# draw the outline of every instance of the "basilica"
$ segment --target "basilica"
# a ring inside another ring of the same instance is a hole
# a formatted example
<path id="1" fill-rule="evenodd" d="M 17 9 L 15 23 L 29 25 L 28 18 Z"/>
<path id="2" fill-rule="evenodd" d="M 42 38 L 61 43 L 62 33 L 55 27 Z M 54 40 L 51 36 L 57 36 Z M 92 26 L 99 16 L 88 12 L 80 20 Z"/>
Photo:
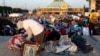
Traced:
<path id="1" fill-rule="evenodd" d="M 36 9 L 37 12 L 35 13 L 40 15 L 43 14 L 56 14 L 61 15 L 69 13 L 79 13 L 84 14 L 84 9 L 82 8 L 72 7 L 63 0 L 54 0 L 53 2 L 45 7 L 41 7 Z"/>

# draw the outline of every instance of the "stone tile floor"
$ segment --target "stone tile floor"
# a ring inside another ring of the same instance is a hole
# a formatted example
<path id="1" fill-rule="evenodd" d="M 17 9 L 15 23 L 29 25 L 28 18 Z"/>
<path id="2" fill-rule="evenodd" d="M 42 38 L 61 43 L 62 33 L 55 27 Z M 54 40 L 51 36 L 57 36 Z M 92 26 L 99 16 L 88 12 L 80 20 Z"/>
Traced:
<path id="1" fill-rule="evenodd" d="M 100 39 L 100 36 L 94 36 L 94 38 L 98 40 L 99 41 L 97 41 L 93 39 L 88 36 L 86 37 L 85 37 L 92 46 L 94 47 L 94 51 L 90 53 L 84 54 L 83 53 L 79 51 L 73 55 L 67 53 L 69 52 L 66 52 L 66 53 L 62 55 L 60 54 L 48 53 L 44 51 L 42 51 L 40 52 L 40 56 L 100 56 L 99 52 L 100 54 L 100 40 L 97 39 Z M 8 42 L 7 42 L 10 38 L 12 36 L 0 36 L 0 56 L 20 56 L 20 52 L 14 52 L 12 51 L 7 48 Z"/>

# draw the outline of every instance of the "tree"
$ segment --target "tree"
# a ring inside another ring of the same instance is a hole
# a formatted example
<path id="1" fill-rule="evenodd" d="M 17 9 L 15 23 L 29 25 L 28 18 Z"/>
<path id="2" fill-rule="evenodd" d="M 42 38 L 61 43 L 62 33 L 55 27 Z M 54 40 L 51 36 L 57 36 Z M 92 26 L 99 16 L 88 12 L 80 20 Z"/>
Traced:
<path id="1" fill-rule="evenodd" d="M 24 13 L 29 11 L 25 9 L 16 8 L 14 8 L 12 9 L 13 13 Z"/>
<path id="2" fill-rule="evenodd" d="M 1 28 L 6 25 L 9 25 L 14 28 L 17 26 L 10 21 L 11 20 L 5 19 L 0 19 L 0 26 Z"/>
<path id="3" fill-rule="evenodd" d="M 0 6 L 0 12 L 4 17 L 4 13 L 6 17 L 12 10 L 12 8 L 10 7 L 4 6 Z"/>

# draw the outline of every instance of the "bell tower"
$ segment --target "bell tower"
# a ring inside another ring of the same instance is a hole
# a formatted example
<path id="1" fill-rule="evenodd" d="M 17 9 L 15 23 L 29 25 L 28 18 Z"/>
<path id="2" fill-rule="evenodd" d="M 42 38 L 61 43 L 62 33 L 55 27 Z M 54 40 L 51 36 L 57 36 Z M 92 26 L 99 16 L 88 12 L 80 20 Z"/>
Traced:
<path id="1" fill-rule="evenodd" d="M 86 0 L 89 1 L 89 7 L 90 11 L 94 9 L 95 11 L 96 9 L 96 1 L 98 0 Z"/>

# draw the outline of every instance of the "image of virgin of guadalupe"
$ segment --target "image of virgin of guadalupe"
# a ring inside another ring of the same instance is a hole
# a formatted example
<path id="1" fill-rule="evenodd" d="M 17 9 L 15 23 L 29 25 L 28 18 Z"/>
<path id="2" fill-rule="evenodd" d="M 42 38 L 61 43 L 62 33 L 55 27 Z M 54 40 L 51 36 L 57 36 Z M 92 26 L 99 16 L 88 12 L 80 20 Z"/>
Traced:
<path id="1" fill-rule="evenodd" d="M 34 56 L 34 52 L 33 48 L 30 48 L 29 52 L 29 56 Z"/>
<path id="2" fill-rule="evenodd" d="M 34 48 L 31 47 L 33 46 L 25 46 L 24 53 L 24 55 L 22 56 L 35 56 Z"/>

